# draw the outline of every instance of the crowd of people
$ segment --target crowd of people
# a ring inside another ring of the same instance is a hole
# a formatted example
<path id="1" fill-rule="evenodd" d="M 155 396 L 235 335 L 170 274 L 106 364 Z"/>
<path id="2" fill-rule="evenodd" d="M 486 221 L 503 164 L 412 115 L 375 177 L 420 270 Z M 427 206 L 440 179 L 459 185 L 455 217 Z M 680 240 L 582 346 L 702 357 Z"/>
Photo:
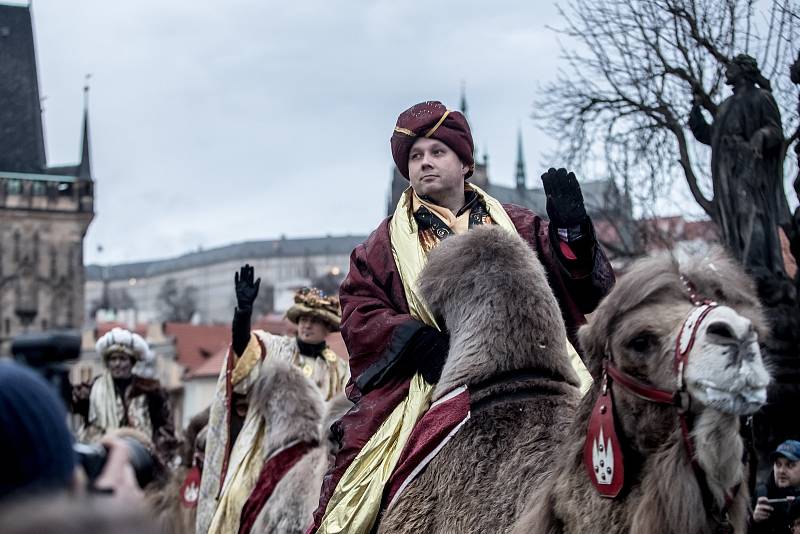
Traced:
<path id="1" fill-rule="evenodd" d="M 421 102 L 400 114 L 391 137 L 391 152 L 399 171 L 410 182 L 397 207 L 352 254 L 350 270 L 336 298 L 309 287 L 299 291 L 286 315 L 297 327 L 297 335 L 283 336 L 252 329 L 251 319 L 260 284 L 253 267 L 245 265 L 234 275 L 235 306 L 230 343 L 210 405 L 181 432 L 175 429 L 166 391 L 145 371 L 153 356 L 144 338 L 117 327 L 96 341 L 104 370 L 90 383 L 74 385 L 70 411 L 80 416 L 81 426 L 70 432 L 65 407 L 43 379 L 19 363 L 0 362 L 0 446 L 6 466 L 0 478 L 1 532 L 113 532 L 246 533 L 250 532 L 371 533 L 385 508 L 385 488 L 415 424 L 431 406 L 431 393 L 442 372 L 451 346 L 446 324 L 432 312 L 419 293 L 417 281 L 429 252 L 445 239 L 483 225 L 494 225 L 521 237 L 540 259 L 559 305 L 570 345 L 577 348 L 576 330 L 614 285 L 614 272 L 597 240 L 575 175 L 563 169 L 551 169 L 541 176 L 547 198 L 547 221 L 523 207 L 503 204 L 467 180 L 474 171 L 474 144 L 466 117 L 437 102 Z M 754 495 L 750 526 L 753 533 L 800 531 L 800 443 L 792 440 L 780 444 L 773 454 L 773 475 Z M 341 330 L 350 357 L 347 361 L 325 342 L 329 334 Z M 588 376 L 579 356 L 571 361 L 579 376 Z"/>

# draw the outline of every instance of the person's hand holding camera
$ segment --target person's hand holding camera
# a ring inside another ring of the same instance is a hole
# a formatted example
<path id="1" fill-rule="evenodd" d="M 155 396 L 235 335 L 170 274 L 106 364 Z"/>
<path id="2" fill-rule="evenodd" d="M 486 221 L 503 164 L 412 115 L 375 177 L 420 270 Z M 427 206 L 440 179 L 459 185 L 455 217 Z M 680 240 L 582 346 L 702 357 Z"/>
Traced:
<path id="1" fill-rule="evenodd" d="M 112 499 L 126 505 L 139 504 L 143 501 L 144 494 L 137 481 L 136 475 L 131 463 L 129 448 L 121 438 L 106 436 L 100 443 L 108 449 L 108 457 L 103 469 L 93 485 L 96 489 L 106 491 L 111 494 Z"/>
<path id="2" fill-rule="evenodd" d="M 767 520 L 770 516 L 774 509 L 768 502 L 767 497 L 762 497 L 757 498 L 757 503 L 753 512 L 753 520 L 756 522 L 761 522 Z"/>

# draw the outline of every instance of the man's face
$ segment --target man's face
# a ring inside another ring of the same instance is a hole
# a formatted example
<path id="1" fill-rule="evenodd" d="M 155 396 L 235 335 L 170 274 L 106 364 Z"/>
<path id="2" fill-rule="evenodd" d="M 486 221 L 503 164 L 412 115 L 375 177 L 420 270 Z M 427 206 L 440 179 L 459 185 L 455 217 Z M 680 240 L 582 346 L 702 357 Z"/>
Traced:
<path id="1" fill-rule="evenodd" d="M 775 459 L 773 466 L 775 482 L 777 486 L 781 488 L 792 487 L 800 487 L 800 461 L 793 461 L 785 457 L 780 456 Z"/>
<path id="2" fill-rule="evenodd" d="M 327 336 L 329 332 L 327 325 L 323 321 L 311 316 L 301 316 L 298 321 L 298 338 L 305 343 L 316 344 L 323 342 Z"/>
<path id="3" fill-rule="evenodd" d="M 113 379 L 129 379 L 132 373 L 133 363 L 132 358 L 126 354 L 121 352 L 117 352 L 107 356 L 107 365 Z"/>
<path id="4" fill-rule="evenodd" d="M 463 164 L 455 152 L 442 142 L 434 139 L 424 138 L 419 138 L 412 146 L 409 156 L 409 174 L 410 184 L 418 196 L 428 196 L 436 200 L 446 196 L 456 190 L 463 190 L 464 184 L 464 177 L 468 170 L 468 166 Z"/>

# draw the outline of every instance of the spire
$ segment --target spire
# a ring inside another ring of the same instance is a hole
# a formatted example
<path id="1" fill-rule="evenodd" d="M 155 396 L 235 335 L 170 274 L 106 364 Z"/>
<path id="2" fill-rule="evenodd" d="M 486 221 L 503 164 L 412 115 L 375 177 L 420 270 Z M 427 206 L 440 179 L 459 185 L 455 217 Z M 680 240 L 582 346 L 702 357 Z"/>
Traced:
<path id="1" fill-rule="evenodd" d="M 84 108 L 82 142 L 82 149 L 81 158 L 77 174 L 79 179 L 86 180 L 92 180 L 91 169 L 90 147 L 89 136 L 88 102 L 89 90 L 89 86 L 88 82 L 91 75 L 87 73 L 86 78 L 86 83 L 84 87 Z"/>
<path id="2" fill-rule="evenodd" d="M 526 177 L 523 148 L 521 128 L 518 128 L 517 151 L 516 174 L 516 186 L 518 190 L 524 190 L 526 187 Z"/>
<path id="3" fill-rule="evenodd" d="M 465 82 L 462 79 L 461 85 L 460 106 L 460 110 L 463 115 L 467 118 L 468 108 L 466 98 Z"/>
<path id="4" fill-rule="evenodd" d="M 0 165 L 1 171 L 28 173 L 41 173 L 47 167 L 44 137 L 43 108 L 38 80 L 31 8 L 21 4 L 8 5 L 0 0 L 0 72 L 0 93 L 1 97 L 0 128 Z"/>

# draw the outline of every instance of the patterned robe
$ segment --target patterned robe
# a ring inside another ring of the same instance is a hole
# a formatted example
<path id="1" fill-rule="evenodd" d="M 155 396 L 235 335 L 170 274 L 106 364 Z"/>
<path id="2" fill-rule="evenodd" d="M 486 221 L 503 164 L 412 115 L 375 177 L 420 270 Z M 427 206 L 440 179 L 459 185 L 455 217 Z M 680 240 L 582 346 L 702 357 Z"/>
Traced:
<path id="1" fill-rule="evenodd" d="M 158 381 L 134 376 L 131 383 L 124 392 L 124 399 L 116 390 L 109 370 L 105 370 L 92 384 L 89 401 L 80 401 L 73 403 L 73 411 L 83 416 L 84 422 L 78 431 L 78 440 L 85 442 L 97 442 L 108 432 L 123 426 L 134 428 L 151 439 L 159 452 L 166 453 L 166 448 L 174 443 L 174 432 L 168 394 L 160 385 Z"/>

